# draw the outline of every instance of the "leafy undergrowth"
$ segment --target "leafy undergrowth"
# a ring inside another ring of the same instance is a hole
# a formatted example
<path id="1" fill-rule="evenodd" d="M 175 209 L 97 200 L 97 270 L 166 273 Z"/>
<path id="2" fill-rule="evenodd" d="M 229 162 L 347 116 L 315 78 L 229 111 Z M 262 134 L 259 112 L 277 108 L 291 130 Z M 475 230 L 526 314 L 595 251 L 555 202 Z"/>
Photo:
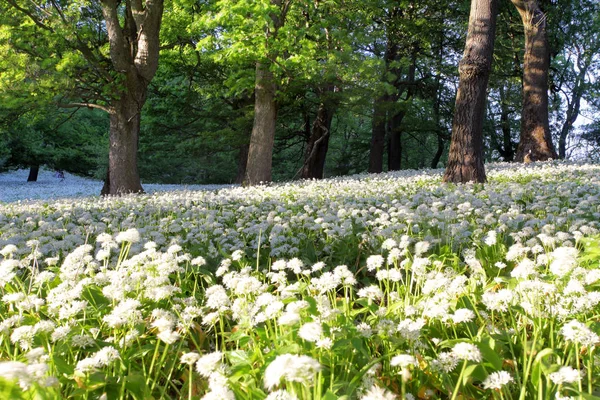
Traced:
<path id="1" fill-rule="evenodd" d="M 181 191 L 161 195 L 0 205 L 0 360 L 0 398 L 211 399 L 395 399 L 533 399 L 600 398 L 600 381 L 600 322 L 600 165 L 543 163 L 520 167 L 503 164 L 489 166 L 487 185 L 442 185 L 439 171 L 390 173 L 212 192 Z"/>

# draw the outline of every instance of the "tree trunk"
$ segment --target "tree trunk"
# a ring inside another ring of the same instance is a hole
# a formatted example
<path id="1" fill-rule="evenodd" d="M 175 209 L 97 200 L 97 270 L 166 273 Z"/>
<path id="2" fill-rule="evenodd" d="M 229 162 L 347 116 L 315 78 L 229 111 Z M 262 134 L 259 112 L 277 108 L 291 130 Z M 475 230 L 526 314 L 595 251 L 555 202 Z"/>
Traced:
<path id="1" fill-rule="evenodd" d="M 368 173 L 381 173 L 383 170 L 383 160 L 385 147 L 386 125 L 386 105 L 389 100 L 387 95 L 376 97 L 374 104 L 372 123 L 372 133 L 370 147 Z"/>
<path id="2" fill-rule="evenodd" d="M 517 161 L 523 162 L 525 155 L 531 153 L 532 159 L 537 161 L 558 158 L 550 134 L 548 108 L 548 78 L 550 59 L 546 27 L 546 17 L 540 8 L 537 0 L 511 0 L 519 12 L 523 23 L 525 34 L 525 47 L 523 67 L 523 104 L 521 120 L 521 129 L 520 140 L 515 157 Z"/>
<path id="3" fill-rule="evenodd" d="M 566 143 L 573 126 L 579 115 L 581 103 L 581 99 L 583 95 L 585 84 L 585 77 L 590 64 L 586 64 L 582 67 L 580 64 L 580 70 L 576 79 L 571 99 L 567 99 L 568 103 L 568 107 L 567 109 L 564 123 L 561 129 L 559 140 L 559 156 L 562 160 L 566 158 Z"/>
<path id="4" fill-rule="evenodd" d="M 402 146 L 402 136 L 401 123 L 405 115 L 405 111 L 400 111 L 391 116 L 388 122 L 388 130 L 389 134 L 388 139 L 388 171 L 401 170 Z"/>
<path id="5" fill-rule="evenodd" d="M 322 179 L 324 175 L 324 169 L 330 134 L 330 130 L 333 117 L 336 107 L 327 100 L 323 100 L 319 106 L 315 120 L 312 127 L 312 131 L 306 148 L 305 159 L 301 174 L 301 178 L 306 179 Z M 328 89 L 328 93 L 334 91 Z"/>
<path id="6" fill-rule="evenodd" d="M 269 69 L 269 64 L 263 63 L 257 63 L 256 68 L 254 122 L 250 140 L 244 185 L 254 185 L 264 182 L 271 182 L 272 160 L 277 112 L 277 107 L 275 99 L 276 86 L 274 82 L 274 78 L 272 73 Z"/>
<path id="7" fill-rule="evenodd" d="M 127 96 L 128 92 L 124 93 L 122 98 L 114 103 L 114 109 L 110 116 L 109 140 L 110 144 L 109 153 L 108 176 L 108 184 L 103 187 L 102 195 L 119 195 L 131 193 L 141 193 L 143 192 L 138 171 L 137 160 L 141 115 L 140 116 L 141 108 L 145 100 L 145 90 L 143 90 L 144 94 L 141 95 L 140 104 L 133 98 Z"/>
<path id="8" fill-rule="evenodd" d="M 435 131 L 437 138 L 437 149 L 431 162 L 431 168 L 436 169 L 437 168 L 445 149 L 445 142 L 444 138 L 440 112 L 442 97 L 441 72 L 443 67 L 442 66 L 444 54 L 444 33 L 440 31 L 442 34 L 438 37 L 439 41 L 437 50 L 436 65 L 436 72 L 434 88 L 434 97 L 433 112 L 435 127 Z"/>
<path id="9" fill-rule="evenodd" d="M 242 184 L 244 180 L 248 158 L 249 147 L 249 143 L 245 143 L 240 147 L 238 155 L 238 165 L 236 178 L 234 183 Z"/>
<path id="10" fill-rule="evenodd" d="M 138 171 L 137 156 L 142 108 L 146 100 L 147 88 L 156 73 L 160 48 L 159 35 L 164 7 L 163 0 L 150 0 L 145 2 L 127 1 L 124 6 L 124 15 L 121 19 L 119 9 L 124 5 L 115 0 L 101 0 L 102 12 L 106 23 L 112 68 L 121 80 L 108 108 L 110 119 L 109 138 L 110 142 L 107 178 L 101 193 L 105 195 L 117 195 L 143 192 Z"/>
<path id="11" fill-rule="evenodd" d="M 412 49 L 411 60 L 405 82 L 401 78 L 402 72 L 400 68 L 394 68 L 390 71 L 397 77 L 392 83 L 396 89 L 393 98 L 395 105 L 389 119 L 388 164 L 388 170 L 392 171 L 401 169 L 402 151 L 402 122 L 407 113 L 407 102 L 414 96 L 415 90 L 415 79 L 416 65 L 418 49 L 416 47 Z M 404 102 L 400 110 L 396 109 L 400 105 L 396 103 L 400 100 Z M 396 51 L 395 58 L 399 61 L 399 55 Z M 406 93 L 405 99 L 400 99 L 404 93 Z"/>
<path id="12" fill-rule="evenodd" d="M 443 179 L 446 182 L 464 183 L 469 181 L 482 182 L 486 181 L 483 159 L 483 124 L 485 111 L 486 93 L 487 85 L 491 68 L 495 35 L 498 0 L 472 0 L 471 5 L 468 31 L 464 54 L 459 66 L 459 86 L 456 99 L 448 164 Z"/>
<path id="13" fill-rule="evenodd" d="M 30 169 L 28 177 L 27 182 L 37 182 L 39 170 L 39 165 L 34 165 L 30 166 Z"/>
<path id="14" fill-rule="evenodd" d="M 431 162 L 431 167 L 432 169 L 436 169 L 444 152 L 445 148 L 445 142 L 442 136 L 441 131 L 437 131 L 437 149 Z"/>
<path id="15" fill-rule="evenodd" d="M 498 148 L 499 152 L 503 158 L 504 162 L 512 162 L 514 159 L 514 148 L 512 140 L 512 136 L 510 126 L 510 111 L 508 106 L 508 102 L 504 90 L 504 88 L 501 84 L 500 88 L 501 114 L 500 118 L 502 134 L 503 134 L 503 144 L 502 148 Z"/>

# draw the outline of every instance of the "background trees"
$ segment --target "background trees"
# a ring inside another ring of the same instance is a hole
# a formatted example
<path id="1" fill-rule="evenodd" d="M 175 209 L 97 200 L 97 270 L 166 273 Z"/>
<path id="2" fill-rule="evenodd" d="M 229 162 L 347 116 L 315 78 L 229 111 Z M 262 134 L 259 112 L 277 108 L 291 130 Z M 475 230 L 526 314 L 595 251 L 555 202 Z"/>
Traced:
<path id="1" fill-rule="evenodd" d="M 0 143 L 0 168 L 48 166 L 106 179 L 105 193 L 142 191 L 141 180 L 176 183 L 267 181 L 447 165 L 452 121 L 461 110 L 454 108 L 460 75 L 457 67 L 466 38 L 470 2 L 457 0 L 399 1 L 311 1 L 173 0 L 117 3 L 111 0 L 30 2 L 9 0 L 0 2 Z M 595 156 L 598 144 L 597 102 L 600 31 L 598 3 L 591 0 L 571 0 L 559 7 L 551 1 L 499 1 L 497 42 L 481 122 L 481 154 L 484 160 L 520 160 L 531 148 L 535 158 Z M 547 106 L 537 107 L 535 124 L 530 124 L 531 96 L 548 93 Z M 532 59 L 547 62 L 547 76 L 531 82 Z M 545 56 L 531 52 L 535 37 L 546 44 Z M 543 135 L 531 136 L 529 126 L 541 126 Z M 542 136 L 541 143 L 527 138 Z"/>

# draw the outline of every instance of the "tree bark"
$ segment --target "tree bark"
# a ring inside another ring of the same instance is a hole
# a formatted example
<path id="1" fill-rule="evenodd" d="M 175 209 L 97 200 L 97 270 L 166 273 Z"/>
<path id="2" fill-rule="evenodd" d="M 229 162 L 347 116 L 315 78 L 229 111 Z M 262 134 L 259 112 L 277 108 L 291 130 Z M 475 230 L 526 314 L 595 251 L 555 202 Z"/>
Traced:
<path id="1" fill-rule="evenodd" d="M 34 165 L 30 166 L 30 169 L 28 177 L 27 182 L 37 182 L 39 171 L 39 165 Z"/>
<path id="2" fill-rule="evenodd" d="M 235 183 L 239 184 L 243 184 L 246 172 L 246 168 L 248 160 L 249 144 L 250 143 L 246 143 L 241 145 L 239 149 L 238 156 L 238 165 L 236 178 Z"/>
<path id="3" fill-rule="evenodd" d="M 401 170 L 402 150 L 402 122 L 407 113 L 406 105 L 401 109 L 392 111 L 388 121 L 389 125 L 388 156 L 388 171 Z M 412 51 L 410 67 L 409 66 L 405 82 L 401 78 L 402 72 L 400 68 L 395 68 L 390 71 L 396 76 L 393 85 L 396 89 L 392 98 L 395 104 L 399 101 L 405 92 L 407 96 L 402 100 L 405 102 L 409 101 L 414 95 L 415 91 L 415 74 L 416 70 L 417 48 Z M 400 57 L 396 51 L 395 58 Z"/>
<path id="4" fill-rule="evenodd" d="M 585 78 L 590 64 L 586 63 L 585 65 L 579 65 L 580 70 L 577 76 L 572 94 L 572 99 L 567 98 L 568 104 L 564 123 L 561 129 L 559 140 L 559 156 L 562 160 L 566 158 L 566 145 L 567 139 L 580 112 L 581 101 L 585 86 Z"/>
<path id="5" fill-rule="evenodd" d="M 383 160 L 385 148 L 386 124 L 386 105 L 389 100 L 388 95 L 382 95 L 375 99 L 374 104 L 372 122 L 372 132 L 370 145 L 368 173 L 379 173 L 383 172 Z"/>
<path id="6" fill-rule="evenodd" d="M 109 144 L 108 184 L 103 187 L 102 195 L 118 195 L 130 193 L 142 193 L 143 189 L 141 184 L 137 164 L 141 114 L 141 106 L 145 101 L 145 88 L 139 102 L 132 96 L 128 96 L 128 92 L 123 93 L 124 97 L 115 103 L 110 115 Z"/>
<path id="7" fill-rule="evenodd" d="M 324 169 L 330 136 L 331 125 L 336 107 L 331 100 L 326 99 L 320 102 L 315 120 L 312 126 L 311 134 L 305 152 L 305 158 L 301 174 L 301 178 L 306 179 L 322 179 L 324 175 Z M 325 92 L 328 93 L 333 92 L 333 87 Z"/>
<path id="8" fill-rule="evenodd" d="M 525 35 L 525 48 L 523 66 L 523 106 L 522 111 L 520 140 L 515 157 L 516 161 L 523 162 L 525 155 L 531 153 L 532 159 L 537 161 L 557 158 L 558 157 L 551 138 L 549 126 L 548 103 L 548 77 L 550 60 L 549 47 L 546 29 L 546 17 L 540 8 L 537 0 L 511 0 L 519 13 L 523 23 Z"/>
<path id="9" fill-rule="evenodd" d="M 502 157 L 505 162 L 512 162 L 514 159 L 514 145 L 512 139 L 512 135 L 510 125 L 510 111 L 508 106 L 508 102 L 506 98 L 506 94 L 504 90 L 504 86 L 500 85 L 500 92 L 501 112 L 500 119 L 502 134 L 503 145 L 502 148 L 497 148 Z"/>
<path id="10" fill-rule="evenodd" d="M 248 158 L 245 175 L 244 185 L 254 185 L 264 182 L 271 182 L 272 160 L 275 132 L 277 113 L 277 105 L 275 99 L 276 86 L 274 82 L 274 77 L 272 73 L 269 69 L 269 63 L 258 63 L 256 65 L 254 122 L 251 135 L 248 153 Z"/>
<path id="11" fill-rule="evenodd" d="M 456 99 L 448 164 L 443 179 L 446 182 L 464 183 L 469 181 L 482 182 L 486 181 L 483 159 L 483 123 L 485 111 L 486 91 L 492 62 L 498 5 L 498 0 L 472 0 L 471 5 L 467 38 L 463 57 L 459 64 L 459 86 Z"/>

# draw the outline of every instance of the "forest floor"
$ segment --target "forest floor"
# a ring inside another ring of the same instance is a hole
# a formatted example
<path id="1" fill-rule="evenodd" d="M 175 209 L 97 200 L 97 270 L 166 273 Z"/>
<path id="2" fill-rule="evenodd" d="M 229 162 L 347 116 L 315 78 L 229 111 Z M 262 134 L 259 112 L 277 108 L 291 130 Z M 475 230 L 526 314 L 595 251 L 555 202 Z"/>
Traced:
<path id="1" fill-rule="evenodd" d="M 28 200 L 48 200 L 75 197 L 94 196 L 99 195 L 103 184 L 102 181 L 82 177 L 64 172 L 64 179 L 57 178 L 54 171 L 44 169 L 40 169 L 37 182 L 27 182 L 29 171 L 27 168 L 3 173 L 0 173 L 0 202 L 10 202 Z M 143 183 L 144 190 L 149 193 L 183 190 L 215 190 L 232 185 L 185 185 L 163 184 L 149 184 Z"/>
<path id="2" fill-rule="evenodd" d="M 215 190 L 182 190 L 108 198 L 98 196 L 101 184 L 68 175 L 63 182 L 43 172 L 38 183 L 26 185 L 26 174 L 14 177 L 14 188 L 26 188 L 25 196 L 94 196 L 0 203 L 0 399 L 127 399 L 348 400 L 433 399 L 494 400 L 527 399 L 600 399 L 600 164 L 556 161 L 526 164 L 486 164 L 487 184 L 442 184 L 442 170 L 411 170 Z M 0 194 L 11 184 L 6 175 L 0 183 Z"/>

